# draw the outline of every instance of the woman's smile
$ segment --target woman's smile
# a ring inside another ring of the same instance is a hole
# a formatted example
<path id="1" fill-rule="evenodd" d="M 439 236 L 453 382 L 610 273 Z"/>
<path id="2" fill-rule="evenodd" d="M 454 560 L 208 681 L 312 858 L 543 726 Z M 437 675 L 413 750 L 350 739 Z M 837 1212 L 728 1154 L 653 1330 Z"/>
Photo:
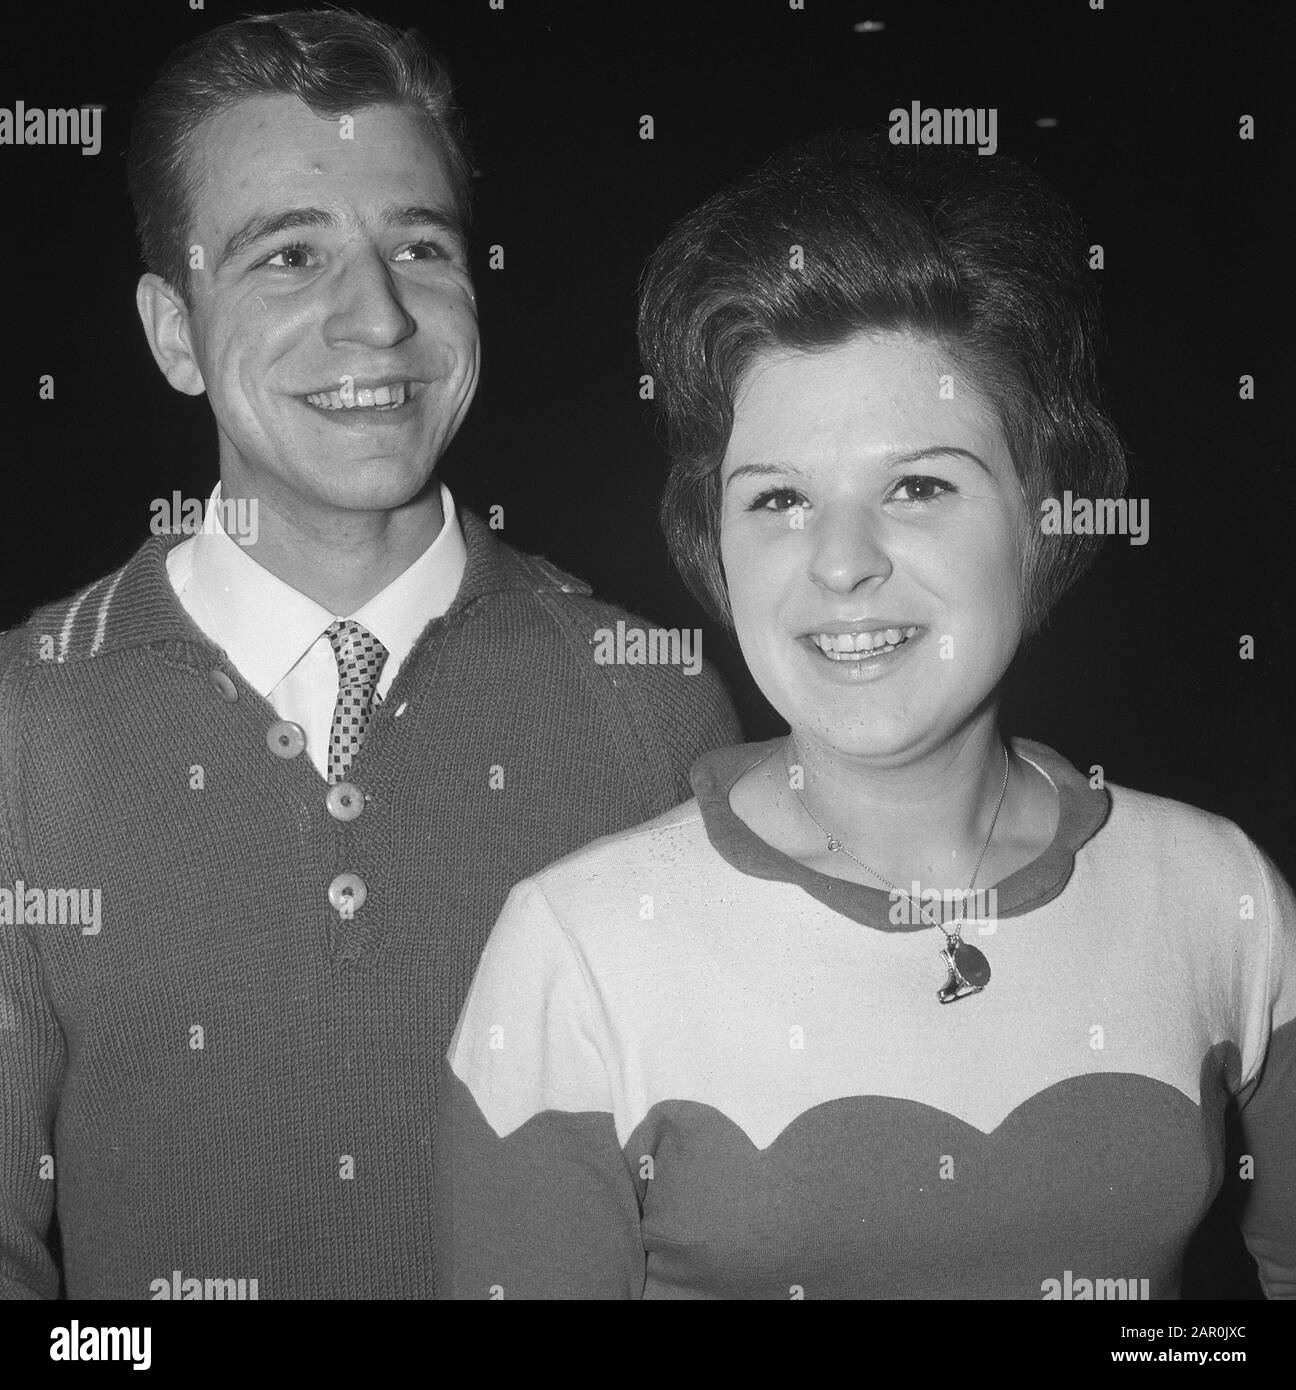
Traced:
<path id="1" fill-rule="evenodd" d="M 822 678 L 853 683 L 873 681 L 893 672 L 916 650 L 926 633 L 926 629 L 912 626 L 870 630 L 864 629 L 841 632 L 817 631 L 795 640 L 807 653 L 814 668 Z"/>

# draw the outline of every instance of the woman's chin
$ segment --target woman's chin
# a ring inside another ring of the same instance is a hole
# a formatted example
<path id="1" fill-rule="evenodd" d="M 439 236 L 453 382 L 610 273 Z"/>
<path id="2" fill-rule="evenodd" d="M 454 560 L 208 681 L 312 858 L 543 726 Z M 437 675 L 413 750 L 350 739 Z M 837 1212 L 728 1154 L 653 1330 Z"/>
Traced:
<path id="1" fill-rule="evenodd" d="M 931 727 L 907 715 L 888 718 L 879 713 L 861 720 L 857 712 L 847 712 L 838 707 L 802 704 L 794 708 L 784 708 L 779 711 L 788 723 L 796 746 L 817 748 L 834 758 L 844 761 L 889 761 L 928 744 L 932 732 Z"/>

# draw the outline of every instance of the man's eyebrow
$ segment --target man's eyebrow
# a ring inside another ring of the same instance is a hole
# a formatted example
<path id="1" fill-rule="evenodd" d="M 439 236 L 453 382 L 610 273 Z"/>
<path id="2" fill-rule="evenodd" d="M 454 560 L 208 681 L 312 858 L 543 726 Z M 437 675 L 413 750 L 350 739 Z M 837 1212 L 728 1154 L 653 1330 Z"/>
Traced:
<path id="1" fill-rule="evenodd" d="M 466 240 L 466 230 L 462 220 L 456 212 L 449 209 L 427 205 L 388 205 L 383 209 L 382 220 L 387 225 L 406 228 L 422 226 L 432 226 L 449 233 L 462 240 Z"/>
<path id="2" fill-rule="evenodd" d="M 299 207 L 271 214 L 257 213 L 250 217 L 228 238 L 215 266 L 217 271 L 257 243 L 299 229 L 337 226 L 339 220 L 335 214 L 319 208 Z M 464 241 L 465 233 L 462 221 L 455 212 L 430 205 L 390 204 L 383 208 L 380 219 L 384 225 L 405 228 L 432 226 Z"/>
<path id="3" fill-rule="evenodd" d="M 921 449 L 897 452 L 883 456 L 879 461 L 882 466 L 888 468 L 907 465 L 927 459 L 944 456 L 962 457 L 971 460 L 993 478 L 993 472 L 980 457 L 971 451 L 955 446 L 932 446 Z M 786 475 L 796 477 L 802 476 L 800 470 L 789 464 L 781 465 L 773 462 L 743 464 L 733 470 L 725 484 L 725 489 L 738 478 L 748 476 Z"/>
<path id="4" fill-rule="evenodd" d="M 333 226 L 337 220 L 334 215 L 321 209 L 309 208 L 294 208 L 272 214 L 258 213 L 247 219 L 228 239 L 217 260 L 215 268 L 218 272 L 226 264 L 260 241 L 278 236 L 289 231 L 305 228 Z"/>

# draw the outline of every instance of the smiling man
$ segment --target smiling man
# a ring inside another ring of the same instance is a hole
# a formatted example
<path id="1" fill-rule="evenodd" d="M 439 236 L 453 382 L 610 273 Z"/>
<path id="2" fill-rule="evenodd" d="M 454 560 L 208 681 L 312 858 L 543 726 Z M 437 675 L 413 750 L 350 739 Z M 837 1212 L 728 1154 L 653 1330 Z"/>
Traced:
<path id="1" fill-rule="evenodd" d="M 436 1073 L 487 933 L 512 883 L 594 837 L 634 824 L 682 800 L 696 754 L 737 737 L 732 711 L 717 680 L 677 666 L 604 666 L 593 659 L 596 632 L 642 621 L 597 601 L 579 580 L 506 546 L 439 483 L 435 469 L 472 403 L 481 359 L 467 244 L 469 167 L 447 77 L 416 38 L 357 15 L 325 11 L 254 17 L 214 30 L 176 52 L 139 106 L 128 167 L 146 264 L 137 306 L 156 361 L 174 389 L 207 396 L 216 422 L 220 475 L 203 534 L 153 536 L 121 570 L 34 615 L 0 644 L 0 883 L 14 889 L 0 918 L 0 1297 L 214 1297 L 236 1285 L 264 1298 L 417 1297 L 432 1294 L 431 1195 Z M 91 889 L 103 904 L 93 934 L 25 905 Z M 256 512 L 255 540 L 221 529 L 234 504 Z"/>
<path id="2" fill-rule="evenodd" d="M 191 276 L 189 296 L 182 296 L 159 274 L 144 275 L 136 297 L 158 363 L 173 386 L 191 394 L 208 393 L 218 423 L 223 498 L 257 498 L 261 531 L 253 556 L 264 568 L 330 608 L 349 613 L 402 573 L 441 531 L 443 500 L 428 478 L 468 410 L 478 378 L 479 344 L 464 225 L 464 190 L 456 190 L 446 141 L 430 138 L 427 118 L 406 107 L 385 105 L 332 117 L 318 114 L 296 95 L 271 94 L 249 98 L 210 117 L 193 136 L 190 159 L 202 182 L 190 235 L 211 270 Z"/>

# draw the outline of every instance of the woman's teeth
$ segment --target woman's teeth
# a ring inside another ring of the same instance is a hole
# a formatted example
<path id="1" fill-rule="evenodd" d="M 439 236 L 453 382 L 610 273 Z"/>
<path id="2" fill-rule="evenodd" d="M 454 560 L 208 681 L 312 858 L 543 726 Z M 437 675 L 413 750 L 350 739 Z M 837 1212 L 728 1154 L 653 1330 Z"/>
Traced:
<path id="1" fill-rule="evenodd" d="M 817 633 L 811 635 L 811 639 L 823 654 L 832 660 L 857 660 L 862 657 L 886 654 L 913 637 L 918 631 L 917 625 L 902 629 L 890 628 L 880 631 L 837 634 Z"/>
<path id="2" fill-rule="evenodd" d="M 394 408 L 404 404 L 407 397 L 407 383 L 398 383 L 391 386 L 383 386 L 373 389 L 350 390 L 344 394 L 338 391 L 308 395 L 305 399 L 314 406 L 329 410 Z"/>

